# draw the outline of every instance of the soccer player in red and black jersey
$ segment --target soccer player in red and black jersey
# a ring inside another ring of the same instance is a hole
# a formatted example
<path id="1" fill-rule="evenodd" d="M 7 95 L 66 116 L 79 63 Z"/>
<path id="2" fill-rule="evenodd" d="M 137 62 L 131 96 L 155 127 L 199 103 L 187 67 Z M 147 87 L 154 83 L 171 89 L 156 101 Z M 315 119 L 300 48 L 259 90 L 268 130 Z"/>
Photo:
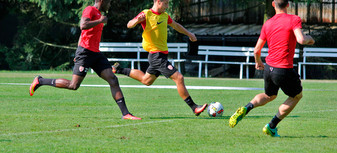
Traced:
<path id="1" fill-rule="evenodd" d="M 108 22 L 108 18 L 100 13 L 109 10 L 111 0 L 95 0 L 94 6 L 89 6 L 84 9 L 81 19 L 80 24 L 80 29 L 82 30 L 75 56 L 74 60 L 75 64 L 74 66 L 72 80 L 62 79 L 47 79 L 40 76 L 35 77 L 33 82 L 30 87 L 30 95 L 32 96 L 39 87 L 43 85 L 48 85 L 53 86 L 59 88 L 63 88 L 73 90 L 77 90 L 85 77 L 89 68 L 91 68 L 103 79 L 109 83 L 112 96 L 118 105 L 123 115 L 122 119 L 140 120 L 142 118 L 135 117 L 129 112 L 125 103 L 124 97 L 122 92 L 119 86 L 118 80 L 112 71 L 111 66 L 106 57 L 101 53 L 99 49 L 99 45 L 104 24 Z"/>
<path id="2" fill-rule="evenodd" d="M 289 96 L 279 108 L 278 112 L 270 122 L 263 127 L 263 132 L 268 135 L 275 137 L 279 137 L 276 126 L 283 119 L 291 112 L 302 97 L 302 90 L 301 81 L 298 73 L 293 68 L 293 60 L 296 44 L 297 42 L 303 45 L 311 45 L 315 43 L 314 39 L 308 35 L 304 35 L 301 29 L 302 25 L 300 17 L 293 15 L 287 14 L 287 9 L 289 6 L 288 0 L 274 0 L 272 4 L 276 12 L 276 15 L 266 21 L 262 28 L 260 36 L 254 50 L 254 55 L 256 64 L 255 66 L 257 70 L 264 70 L 265 93 L 258 94 L 244 107 L 240 107 L 231 117 L 229 121 L 230 128 L 236 126 L 239 121 L 248 114 L 249 111 L 257 107 L 262 106 L 275 99 L 277 95 L 280 87 L 284 93 Z M 261 59 L 261 50 L 267 41 L 269 49 L 266 59 L 266 65 L 264 65 Z"/>

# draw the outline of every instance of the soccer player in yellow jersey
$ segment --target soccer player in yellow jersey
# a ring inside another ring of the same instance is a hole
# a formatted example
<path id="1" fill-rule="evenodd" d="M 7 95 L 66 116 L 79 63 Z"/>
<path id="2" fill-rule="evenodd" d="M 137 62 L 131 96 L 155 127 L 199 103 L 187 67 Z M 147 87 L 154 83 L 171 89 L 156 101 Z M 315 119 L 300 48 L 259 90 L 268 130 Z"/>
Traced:
<path id="1" fill-rule="evenodd" d="M 167 25 L 171 26 L 174 29 L 179 32 L 188 36 L 191 41 L 198 41 L 195 35 L 187 30 L 181 25 L 173 20 L 171 18 L 165 11 L 168 8 L 169 0 L 154 0 L 153 8 L 144 10 L 140 13 L 134 18 L 128 22 L 127 27 L 132 28 L 139 24 L 143 27 L 143 35 L 142 33 L 143 40 L 142 44 L 144 49 L 149 52 L 148 58 L 149 66 L 145 74 L 141 71 L 137 69 L 120 68 L 118 63 L 115 63 L 113 67 L 113 71 L 117 73 L 126 75 L 146 85 L 152 85 L 159 75 L 162 74 L 166 77 L 172 79 L 176 83 L 178 92 L 181 98 L 189 105 L 197 117 L 200 113 L 204 111 L 208 104 L 199 105 L 195 104 L 189 94 L 184 83 L 184 78 L 182 74 L 177 71 L 177 70 L 168 60 L 167 33 Z"/>

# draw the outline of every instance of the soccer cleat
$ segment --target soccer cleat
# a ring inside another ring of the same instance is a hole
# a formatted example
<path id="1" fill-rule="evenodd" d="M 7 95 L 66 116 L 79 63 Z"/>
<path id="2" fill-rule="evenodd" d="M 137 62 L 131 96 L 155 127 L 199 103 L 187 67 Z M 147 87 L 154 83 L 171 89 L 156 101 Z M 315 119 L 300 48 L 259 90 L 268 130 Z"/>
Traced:
<path id="1" fill-rule="evenodd" d="M 140 120 L 143 118 L 139 118 L 135 116 L 132 115 L 132 114 L 128 114 L 124 116 L 123 115 L 122 119 L 135 120 Z"/>
<path id="2" fill-rule="evenodd" d="M 238 108 L 236 112 L 230 117 L 229 121 L 229 125 L 232 129 L 233 128 L 238 124 L 238 122 L 244 118 L 246 114 L 247 108 L 245 107 L 242 107 Z"/>
<path id="3" fill-rule="evenodd" d="M 120 64 L 117 62 L 113 64 L 115 65 L 112 66 L 112 72 L 115 73 L 118 71 Z"/>
<path id="4" fill-rule="evenodd" d="M 280 137 L 280 135 L 278 135 L 277 130 L 277 128 L 271 129 L 273 128 L 270 128 L 269 124 L 266 124 L 264 128 L 263 129 L 263 133 L 264 133 L 273 137 Z"/>
<path id="5" fill-rule="evenodd" d="M 32 84 L 31 85 L 29 90 L 30 96 L 33 96 L 34 92 L 41 86 L 39 82 L 39 78 L 43 78 L 40 76 L 36 76 L 34 79 Z"/>
<path id="6" fill-rule="evenodd" d="M 203 104 L 205 105 L 199 105 L 195 108 L 194 112 L 196 116 L 198 116 L 207 108 L 208 104 Z"/>

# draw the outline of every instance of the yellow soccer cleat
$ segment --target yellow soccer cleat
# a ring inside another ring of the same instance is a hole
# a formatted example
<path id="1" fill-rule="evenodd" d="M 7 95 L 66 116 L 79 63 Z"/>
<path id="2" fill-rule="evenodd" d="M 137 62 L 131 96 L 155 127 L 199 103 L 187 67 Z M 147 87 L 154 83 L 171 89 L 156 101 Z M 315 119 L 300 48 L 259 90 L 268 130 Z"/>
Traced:
<path id="1" fill-rule="evenodd" d="M 247 108 L 243 107 L 239 107 L 241 108 L 238 108 L 236 112 L 230 117 L 229 121 L 229 125 L 232 129 L 233 128 L 237 125 L 238 122 L 244 118 L 246 114 Z"/>

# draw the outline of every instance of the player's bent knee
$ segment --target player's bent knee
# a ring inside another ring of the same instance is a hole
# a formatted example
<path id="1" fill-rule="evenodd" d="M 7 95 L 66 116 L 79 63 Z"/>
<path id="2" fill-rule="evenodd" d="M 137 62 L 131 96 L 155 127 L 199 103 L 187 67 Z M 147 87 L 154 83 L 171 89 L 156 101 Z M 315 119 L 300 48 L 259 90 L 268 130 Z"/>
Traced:
<path id="1" fill-rule="evenodd" d="M 150 86 L 154 83 L 152 82 L 142 82 L 143 84 L 147 86 Z"/>
<path id="2" fill-rule="evenodd" d="M 173 76 L 174 74 L 173 78 L 170 79 L 173 79 L 175 82 L 180 81 L 178 82 L 183 82 L 184 81 L 184 77 L 181 73 L 177 72 L 176 73 L 178 74 L 175 75 L 174 73 Z"/>
<path id="3" fill-rule="evenodd" d="M 178 80 L 183 81 L 184 81 L 184 76 L 181 74 L 178 75 Z"/>
<path id="4" fill-rule="evenodd" d="M 108 81 L 108 83 L 112 86 L 114 86 L 119 85 L 118 80 L 118 79 L 114 74 Z"/>
<path id="5" fill-rule="evenodd" d="M 262 96 L 269 101 L 272 101 L 277 98 L 277 95 L 270 95 L 270 96 L 265 93 L 263 93 Z"/>
<path id="6" fill-rule="evenodd" d="M 79 85 L 70 85 L 68 89 L 72 90 L 76 90 L 81 86 Z"/>
<path id="7" fill-rule="evenodd" d="M 113 75 L 112 77 L 111 75 L 111 80 L 114 82 L 118 82 L 118 80 L 117 76 Z"/>

